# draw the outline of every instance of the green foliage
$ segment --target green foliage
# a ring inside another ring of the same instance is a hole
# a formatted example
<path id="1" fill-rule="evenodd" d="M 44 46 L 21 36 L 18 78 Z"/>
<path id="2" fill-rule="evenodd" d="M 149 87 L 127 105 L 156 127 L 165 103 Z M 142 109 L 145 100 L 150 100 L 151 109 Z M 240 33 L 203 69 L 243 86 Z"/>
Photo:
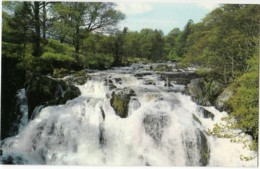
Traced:
<path id="1" fill-rule="evenodd" d="M 61 68 L 59 69 L 54 69 L 53 72 L 53 77 L 58 78 L 62 78 L 66 76 L 69 72 L 67 69 Z"/>
<path id="2" fill-rule="evenodd" d="M 46 52 L 44 51 L 49 52 L 53 52 L 67 54 L 72 54 L 73 52 L 73 47 L 69 45 L 61 43 L 55 40 L 51 39 L 49 39 L 48 42 L 47 46 L 44 47 L 43 51 Z"/>
<path id="3" fill-rule="evenodd" d="M 75 61 L 75 58 L 74 58 L 70 56 L 58 53 L 46 52 L 40 57 L 44 60 L 49 61 L 57 61 L 66 62 L 70 62 Z"/>
<path id="4" fill-rule="evenodd" d="M 114 61 L 114 57 L 112 55 L 108 54 L 98 53 L 99 54 L 92 55 L 80 56 L 81 61 L 83 65 L 85 68 L 96 69 L 107 69 L 111 67 Z"/>
<path id="5" fill-rule="evenodd" d="M 124 19 L 124 15 L 119 11 L 115 10 L 115 4 L 110 2 L 63 2 L 59 3 L 54 3 L 52 6 L 52 12 L 55 19 L 54 24 L 52 31 L 55 36 L 57 34 L 58 39 L 62 42 L 67 41 L 74 45 L 75 51 L 78 55 L 82 45 L 82 41 L 86 34 L 93 31 L 108 31 L 114 28 L 118 23 L 120 21 Z M 84 26 L 84 29 L 80 28 Z"/>
<path id="6" fill-rule="evenodd" d="M 247 60 L 251 58 L 256 51 L 258 35 L 258 29 L 260 14 L 259 15 L 260 7 L 256 5 L 232 5 L 226 4 L 214 10 L 205 17 L 202 22 L 190 26 L 190 33 L 187 38 L 186 45 L 187 52 L 185 55 L 185 59 L 181 61 L 190 64 L 196 64 L 206 68 L 211 68 L 215 74 L 215 78 L 221 79 L 225 83 L 230 83 L 243 74 L 248 68 Z M 255 15 L 251 14 L 254 12 L 258 13 Z"/>
<path id="7" fill-rule="evenodd" d="M 123 60 L 123 64 L 127 64 L 126 65 L 134 63 L 142 63 L 147 64 L 153 62 L 149 60 L 150 59 L 135 57 L 129 57 Z"/>
<path id="8" fill-rule="evenodd" d="M 216 124 L 213 129 L 208 131 L 209 134 L 214 135 L 218 137 L 232 138 L 231 141 L 234 142 L 242 142 L 245 148 L 256 151 L 258 149 L 257 145 L 258 139 L 258 134 L 259 130 L 258 126 L 259 112 L 258 114 L 259 106 L 258 108 L 259 103 L 258 96 L 259 92 L 258 79 L 258 69 L 259 59 L 257 54 L 255 54 L 254 57 L 247 61 L 250 66 L 247 72 L 240 77 L 232 83 L 230 87 L 234 90 L 234 94 L 228 102 L 229 106 L 233 109 L 229 117 L 222 119 L 224 123 L 220 124 Z M 244 137 L 243 133 L 251 134 L 253 141 L 247 140 L 249 139 L 244 140 L 243 137 Z M 240 156 L 242 160 L 250 160 L 251 157 Z M 233 129 L 239 129 L 238 132 L 232 132 Z"/>
<path id="9" fill-rule="evenodd" d="M 40 57 L 40 60 L 38 65 L 43 68 L 42 69 L 43 71 L 52 72 L 56 68 L 62 68 L 71 69 L 70 65 L 76 63 L 76 60 L 74 56 L 73 55 L 73 47 L 69 46 L 71 45 L 64 44 L 50 38 L 46 46 L 43 47 L 43 53 Z M 39 65 L 39 64 L 43 64 L 41 65 Z"/>
<path id="10" fill-rule="evenodd" d="M 167 56 L 167 60 L 175 62 L 179 62 L 183 59 L 177 55 L 176 51 L 172 50 L 171 50 Z"/>
<path id="11" fill-rule="evenodd" d="M 201 68 L 197 70 L 196 70 L 195 74 L 199 75 L 200 77 L 204 77 L 208 75 L 210 73 L 210 69 L 205 68 Z"/>
<path id="12" fill-rule="evenodd" d="M 259 102 L 258 97 L 259 92 L 258 79 L 258 68 L 257 70 L 258 62 L 258 57 L 256 54 L 255 57 L 249 61 L 253 64 L 248 72 L 244 73 L 240 78 L 236 80 L 233 86 L 235 89 L 235 93 L 232 97 L 229 102 L 233 110 L 230 117 L 234 117 L 236 120 L 236 125 L 235 127 L 239 128 L 248 133 L 256 140 L 258 139 L 258 115 L 259 117 L 258 110 L 258 106 Z"/>

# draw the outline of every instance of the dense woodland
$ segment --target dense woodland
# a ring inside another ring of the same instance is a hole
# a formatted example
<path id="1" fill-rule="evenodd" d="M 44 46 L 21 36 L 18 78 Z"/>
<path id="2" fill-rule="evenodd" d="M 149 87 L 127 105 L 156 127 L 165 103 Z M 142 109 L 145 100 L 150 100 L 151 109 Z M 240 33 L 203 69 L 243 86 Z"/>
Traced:
<path id="1" fill-rule="evenodd" d="M 257 144 L 258 136 L 258 60 L 260 5 L 222 5 L 208 14 L 198 23 L 189 20 L 184 28 L 174 28 L 166 35 L 160 30 L 145 28 L 139 32 L 130 30 L 126 27 L 122 30 L 117 29 L 117 24 L 126 16 L 115 9 L 115 3 L 94 2 L 90 3 L 78 2 L 46 2 L 42 1 L 32 2 L 3 2 L 2 47 L 2 113 L 7 113 L 13 110 L 9 105 L 17 90 L 23 87 L 29 72 L 44 75 L 53 73 L 54 69 L 61 68 L 70 70 L 91 69 L 106 69 L 116 66 L 128 65 L 134 63 L 165 62 L 169 61 L 178 62 L 178 67 L 200 66 L 199 75 L 203 76 L 209 80 L 214 79 L 229 87 L 234 89 L 235 93 L 227 104 L 230 106 L 231 118 L 235 117 L 236 121 L 230 122 L 229 128 L 239 128 L 251 135 Z M 2 129 L 8 125 L 9 121 L 3 118 Z M 2 133 L 2 137 L 9 135 Z"/>

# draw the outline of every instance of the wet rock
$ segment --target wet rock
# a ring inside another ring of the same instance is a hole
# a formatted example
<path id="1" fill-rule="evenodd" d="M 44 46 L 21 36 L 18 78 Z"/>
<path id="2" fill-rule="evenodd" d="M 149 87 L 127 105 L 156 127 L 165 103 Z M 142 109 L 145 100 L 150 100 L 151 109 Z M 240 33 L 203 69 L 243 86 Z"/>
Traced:
<path id="1" fill-rule="evenodd" d="M 1 163 L 5 165 L 11 165 L 16 164 L 14 165 L 28 164 L 28 160 L 23 157 L 22 155 L 8 154 L 9 155 L 5 155 L 1 157 Z"/>
<path id="2" fill-rule="evenodd" d="M 201 105 L 206 106 L 211 106 L 214 102 L 217 96 L 223 89 L 223 85 L 220 83 L 216 81 L 206 81 L 206 80 L 202 78 L 199 78 L 191 80 L 190 84 L 188 84 L 186 89 L 186 94 L 191 95 L 192 99 L 192 100 Z"/>
<path id="3" fill-rule="evenodd" d="M 228 88 L 226 88 L 217 98 L 214 105 L 218 110 L 223 111 L 230 111 L 230 109 L 228 105 L 226 104 L 228 100 L 232 97 L 233 93 L 232 89 Z"/>
<path id="4" fill-rule="evenodd" d="M 132 89 L 128 89 L 126 88 L 124 89 L 120 89 L 112 93 L 112 97 L 110 101 L 112 107 L 114 108 L 116 115 L 120 116 L 122 118 L 126 118 L 128 115 L 128 107 L 131 97 L 136 95 Z"/>
<path id="5" fill-rule="evenodd" d="M 142 73 L 138 73 L 133 76 L 138 77 L 143 77 L 148 75 L 152 75 L 152 73 L 148 72 L 140 72 Z"/>
<path id="6" fill-rule="evenodd" d="M 115 78 L 115 82 L 119 84 L 122 84 L 122 79 L 120 78 Z"/>
<path id="7" fill-rule="evenodd" d="M 109 87 L 110 90 L 112 90 L 116 88 L 116 87 L 111 79 L 110 79 L 106 81 L 105 84 L 105 85 Z"/>
<path id="8" fill-rule="evenodd" d="M 104 123 L 105 119 L 105 112 L 101 106 L 100 109 L 101 114 L 102 118 L 102 121 L 100 121 L 99 126 L 99 143 L 101 147 L 104 147 L 106 143 L 106 140 L 104 135 L 105 131 Z"/>
<path id="9" fill-rule="evenodd" d="M 208 164 L 210 156 L 210 152 L 208 144 L 207 139 L 204 133 L 198 129 L 196 129 L 197 135 L 198 136 L 197 139 L 197 144 L 199 145 L 197 145 L 200 151 L 200 159 L 199 161 L 201 166 L 206 166 Z"/>
<path id="10" fill-rule="evenodd" d="M 143 121 L 145 132 L 152 137 L 155 142 L 156 143 L 158 144 L 161 140 L 164 133 L 164 128 L 170 125 L 170 120 L 168 116 L 161 114 L 147 114 L 144 119 Z"/>
<path id="11" fill-rule="evenodd" d="M 202 123 L 201 122 L 196 115 L 192 114 L 193 119 L 198 123 L 201 125 Z"/>
<path id="12" fill-rule="evenodd" d="M 194 79 L 198 78 L 198 74 L 197 76 L 194 72 L 173 72 L 169 73 L 164 72 L 160 73 L 161 77 L 162 80 L 170 82 L 173 81 L 177 84 L 184 85 L 186 85 L 190 83 L 192 79 Z"/>
<path id="13" fill-rule="evenodd" d="M 199 79 L 195 79 L 191 80 L 190 84 L 187 85 L 187 90 L 188 88 L 187 92 L 190 96 L 191 95 L 193 101 L 194 101 L 199 104 L 203 105 L 207 104 L 205 105 L 210 105 L 210 104 L 207 100 L 206 98 L 205 100 L 205 89 L 206 91 L 204 84 L 204 79 L 200 78 Z"/>
<path id="14" fill-rule="evenodd" d="M 64 81 L 60 80 L 56 80 L 46 77 L 35 76 L 31 79 L 30 79 L 26 85 L 27 86 L 26 93 L 28 100 L 28 111 L 29 119 L 30 119 L 34 110 L 37 106 L 42 105 L 46 106 L 51 105 L 65 104 L 67 101 L 79 96 L 80 94 L 80 90 L 76 87 L 71 85 L 67 85 Z"/>
<path id="15" fill-rule="evenodd" d="M 172 71 L 173 70 L 172 66 L 167 65 L 165 64 L 161 64 L 163 65 L 159 65 L 152 69 L 155 71 Z"/>
<path id="16" fill-rule="evenodd" d="M 198 107 L 198 111 L 202 113 L 203 114 L 203 118 L 212 118 L 210 119 L 214 120 L 214 117 L 215 115 L 209 111 L 202 107 Z"/>
<path id="17" fill-rule="evenodd" d="M 152 80 L 146 80 L 144 84 L 147 85 L 156 85 L 154 81 Z"/>

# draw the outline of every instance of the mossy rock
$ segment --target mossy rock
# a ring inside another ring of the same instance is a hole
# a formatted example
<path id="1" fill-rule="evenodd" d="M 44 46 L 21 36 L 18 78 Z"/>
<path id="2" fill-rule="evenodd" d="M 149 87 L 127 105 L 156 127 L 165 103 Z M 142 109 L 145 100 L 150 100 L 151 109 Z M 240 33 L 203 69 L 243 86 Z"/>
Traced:
<path id="1" fill-rule="evenodd" d="M 75 73 L 71 74 L 71 76 L 66 79 L 65 80 L 66 83 L 70 85 L 81 85 L 85 84 L 88 80 L 89 76 L 87 74 L 85 70 L 80 70 L 82 71 L 73 72 Z"/>
<path id="2" fill-rule="evenodd" d="M 66 76 L 71 73 L 69 70 L 62 68 L 60 69 L 54 69 L 53 71 L 53 75 L 51 75 L 55 78 L 62 78 Z"/>
<path id="3" fill-rule="evenodd" d="M 172 71 L 172 67 L 167 65 L 159 65 L 157 66 L 152 70 L 157 71 Z"/>
<path id="4" fill-rule="evenodd" d="M 122 118 L 126 118 L 128 115 L 128 107 L 130 100 L 131 96 L 135 96 L 134 90 L 125 88 L 125 89 L 115 91 L 112 93 L 112 97 L 110 101 L 112 107 L 114 108 L 116 115 L 120 116 Z"/>
<path id="5" fill-rule="evenodd" d="M 74 73 L 73 72 L 73 77 L 85 77 L 87 74 L 85 70 L 82 70 L 78 71 Z"/>
<path id="6" fill-rule="evenodd" d="M 26 84 L 27 88 L 26 92 L 28 100 L 28 107 L 29 117 L 30 119 L 34 110 L 37 106 L 42 105 L 46 106 L 50 105 L 65 104 L 67 101 L 79 96 L 80 94 L 80 90 L 76 87 L 71 85 L 67 85 L 64 81 L 60 80 L 56 80 L 46 77 L 34 76 L 33 78 L 29 80 Z"/>

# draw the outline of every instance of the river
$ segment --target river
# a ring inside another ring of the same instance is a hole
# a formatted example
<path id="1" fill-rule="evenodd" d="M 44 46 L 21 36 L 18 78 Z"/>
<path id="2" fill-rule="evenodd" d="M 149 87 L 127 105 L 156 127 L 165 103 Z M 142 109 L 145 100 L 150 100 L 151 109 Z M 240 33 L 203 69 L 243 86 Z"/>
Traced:
<path id="1" fill-rule="evenodd" d="M 213 107 L 202 107 L 193 102 L 190 96 L 184 94 L 185 86 L 172 81 L 163 80 L 158 72 L 150 71 L 151 65 L 142 65 L 136 64 L 129 67 L 115 68 L 110 70 L 89 72 L 90 77 L 86 84 L 77 86 L 81 92 L 81 96 L 69 101 L 65 105 L 49 106 L 40 110 L 34 118 L 27 123 L 26 117 L 28 115 L 26 106 L 23 105 L 24 116 L 21 121 L 19 134 L 13 137 L 8 138 L 2 141 L 2 146 L 3 154 L 0 160 L 8 160 L 10 157 L 14 163 L 19 164 L 77 165 L 136 166 L 217 166 L 232 167 L 230 166 L 243 167 L 257 167 L 257 157 L 249 161 L 244 161 L 240 159 L 241 155 L 255 157 L 256 153 L 243 148 L 243 143 L 230 143 L 230 139 L 213 137 L 207 134 L 207 130 L 213 128 L 214 124 L 221 122 L 221 118 L 229 115 L 225 112 L 220 112 Z M 127 115 L 123 118 L 117 115 L 111 104 L 112 95 L 120 93 L 129 92 L 130 89 L 133 93 L 127 106 Z M 202 111 L 204 109 L 214 114 L 214 118 L 205 118 Z M 25 92 L 23 88 L 19 93 L 21 99 L 25 99 Z M 188 73 L 196 69 L 181 70 Z M 246 134 L 244 139 L 251 139 Z M 24 100 L 24 104 L 28 103 Z"/>

